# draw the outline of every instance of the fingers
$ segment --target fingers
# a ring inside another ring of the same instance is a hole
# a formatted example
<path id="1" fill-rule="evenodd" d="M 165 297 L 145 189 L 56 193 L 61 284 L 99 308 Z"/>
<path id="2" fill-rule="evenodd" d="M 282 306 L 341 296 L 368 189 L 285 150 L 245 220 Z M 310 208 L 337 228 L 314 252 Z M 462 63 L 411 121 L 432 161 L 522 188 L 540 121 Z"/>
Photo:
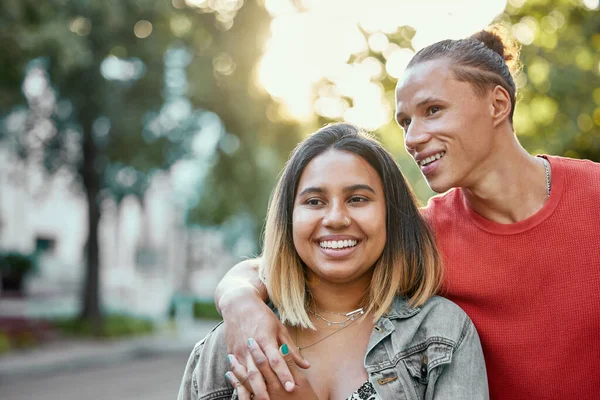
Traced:
<path id="1" fill-rule="evenodd" d="M 283 359 L 277 350 L 276 353 L 277 359 L 273 361 L 267 357 L 258 344 L 254 339 L 250 338 L 248 341 L 248 349 L 256 366 L 262 375 L 264 379 L 267 383 L 267 385 L 277 382 L 277 376 L 271 367 L 273 363 L 279 366 L 283 365 Z"/>
<path id="2" fill-rule="evenodd" d="M 246 369 L 238 360 L 233 354 L 227 355 L 230 365 L 231 371 L 235 376 L 235 377 L 240 383 L 244 385 L 245 389 L 251 393 L 251 388 L 249 383 L 247 380 L 248 375 Z"/>
<path id="3" fill-rule="evenodd" d="M 250 394 L 253 399 L 269 400 L 265 379 L 262 377 L 261 373 L 257 368 L 252 358 L 252 354 L 248 354 L 247 360 L 248 372 L 244 366 L 240 364 L 238 360 L 235 356 L 230 354 L 228 357 L 231 369 L 230 374 L 236 379 L 233 380 L 228 377 L 234 386 L 239 389 L 236 385 L 238 384 L 243 386 L 244 390 Z M 238 382 L 235 385 L 234 382 Z"/>
<path id="4" fill-rule="evenodd" d="M 297 366 L 303 369 L 307 369 L 310 367 L 310 363 L 304 359 L 295 345 L 293 345 L 294 341 L 292 341 L 286 329 L 279 335 L 279 343 L 288 344 L 288 350 Z"/>
<path id="5" fill-rule="evenodd" d="M 282 355 L 279 350 L 279 348 L 270 344 L 263 347 L 264 353 L 261 351 L 261 347 L 255 344 L 255 347 L 250 347 L 251 353 L 257 366 L 265 378 L 269 383 L 277 382 L 281 384 L 284 388 L 293 390 L 294 386 L 294 379 Z M 264 364 L 260 363 L 259 360 L 265 360 Z"/>
<path id="6" fill-rule="evenodd" d="M 292 379 L 285 381 L 283 385 L 284 385 L 285 390 L 289 392 L 293 391 L 296 385 L 294 378 L 296 378 L 296 374 L 298 370 L 297 366 L 295 362 L 292 354 L 288 345 L 289 344 L 283 344 L 279 349 L 279 354 L 282 356 L 286 366 L 292 375 Z"/>
<path id="7" fill-rule="evenodd" d="M 239 400 L 249 400 L 255 398 L 252 394 L 239 380 L 230 370 L 225 375 L 230 383 L 237 391 L 238 396 Z"/>
<path id="8" fill-rule="evenodd" d="M 253 394 L 255 400 L 268 400 L 269 396 L 267 390 L 266 383 L 260 371 L 256 365 L 251 354 L 249 353 L 246 359 L 247 371 L 247 381 Z M 248 342 L 249 346 L 252 344 L 256 346 L 256 342 L 252 339 L 249 339 Z"/>

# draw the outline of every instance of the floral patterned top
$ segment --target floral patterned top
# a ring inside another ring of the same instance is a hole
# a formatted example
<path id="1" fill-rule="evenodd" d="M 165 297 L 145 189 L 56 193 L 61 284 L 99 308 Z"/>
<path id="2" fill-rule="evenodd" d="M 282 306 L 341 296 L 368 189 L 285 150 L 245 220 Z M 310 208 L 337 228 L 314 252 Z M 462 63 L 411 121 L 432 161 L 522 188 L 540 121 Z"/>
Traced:
<path id="1" fill-rule="evenodd" d="M 381 400 L 371 383 L 367 381 L 346 400 Z"/>

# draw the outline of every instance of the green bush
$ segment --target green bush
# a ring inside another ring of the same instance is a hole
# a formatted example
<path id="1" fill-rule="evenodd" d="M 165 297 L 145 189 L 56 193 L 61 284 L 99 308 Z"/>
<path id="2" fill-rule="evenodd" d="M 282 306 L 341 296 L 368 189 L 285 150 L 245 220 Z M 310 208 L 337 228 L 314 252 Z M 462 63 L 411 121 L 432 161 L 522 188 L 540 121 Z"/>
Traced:
<path id="1" fill-rule="evenodd" d="M 2 291 L 11 292 L 22 292 L 23 290 L 24 280 L 27 274 L 31 272 L 36 266 L 35 258 L 36 257 L 12 252 L 14 253 L 0 253 L 0 282 Z"/>
<path id="2" fill-rule="evenodd" d="M 217 310 L 214 302 L 210 301 L 194 299 L 192 307 L 194 319 L 223 320 L 221 316 Z M 171 319 L 175 318 L 176 311 L 175 300 L 173 300 L 170 305 L 168 314 Z"/>
<path id="3" fill-rule="evenodd" d="M 6 353 L 10 351 L 12 347 L 8 335 L 2 332 L 0 332 L 0 354 Z"/>
<path id="4" fill-rule="evenodd" d="M 39 344 L 33 332 L 29 332 L 25 331 L 18 334 L 13 337 L 13 347 L 20 349 L 25 349 L 34 347 Z"/>
<path id="5" fill-rule="evenodd" d="M 154 331 L 154 324 L 148 320 L 120 314 L 111 314 L 104 317 L 99 337 L 112 338 L 136 336 L 147 334 Z M 74 336 L 92 336 L 94 332 L 92 326 L 89 322 L 74 318 L 55 320 L 55 326 L 62 332 L 67 335 Z"/>
<path id="6" fill-rule="evenodd" d="M 215 302 L 204 302 L 196 300 L 193 306 L 193 314 L 195 319 L 202 319 L 221 320 L 222 318 L 218 312 L 214 303 Z"/>
<path id="7" fill-rule="evenodd" d="M 22 276 L 32 271 L 35 266 L 34 257 L 30 255 L 12 252 L 10 253 L 0 254 L 0 268 L 4 274 L 11 275 L 17 275 Z"/>

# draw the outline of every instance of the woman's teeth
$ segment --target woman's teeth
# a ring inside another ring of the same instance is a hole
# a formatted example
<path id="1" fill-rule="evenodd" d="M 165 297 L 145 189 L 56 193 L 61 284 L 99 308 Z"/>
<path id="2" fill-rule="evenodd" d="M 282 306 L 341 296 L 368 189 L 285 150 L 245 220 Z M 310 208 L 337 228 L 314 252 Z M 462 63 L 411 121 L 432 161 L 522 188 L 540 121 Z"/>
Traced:
<path id="1" fill-rule="evenodd" d="M 338 249 L 352 247 L 356 246 L 358 241 L 356 240 L 341 240 L 337 241 L 324 241 L 319 243 L 320 247 L 325 248 Z"/>

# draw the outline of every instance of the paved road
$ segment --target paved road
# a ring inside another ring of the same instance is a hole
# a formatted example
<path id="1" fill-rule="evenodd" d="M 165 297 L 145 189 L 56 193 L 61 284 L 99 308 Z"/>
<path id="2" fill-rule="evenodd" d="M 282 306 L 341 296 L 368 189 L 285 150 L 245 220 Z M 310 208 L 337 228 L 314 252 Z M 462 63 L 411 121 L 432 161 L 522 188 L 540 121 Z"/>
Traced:
<path id="1" fill-rule="evenodd" d="M 4 382 L 0 384 L 0 400 L 28 400 L 33 399 L 56 400 L 103 400 L 108 399 L 113 400 L 165 400 L 176 399 L 179 386 L 189 354 L 181 353 L 179 354 L 164 354 L 156 357 L 133 360 L 127 362 L 77 371 L 63 372 L 59 375 L 27 378 L 20 378 L 10 382 Z"/>

